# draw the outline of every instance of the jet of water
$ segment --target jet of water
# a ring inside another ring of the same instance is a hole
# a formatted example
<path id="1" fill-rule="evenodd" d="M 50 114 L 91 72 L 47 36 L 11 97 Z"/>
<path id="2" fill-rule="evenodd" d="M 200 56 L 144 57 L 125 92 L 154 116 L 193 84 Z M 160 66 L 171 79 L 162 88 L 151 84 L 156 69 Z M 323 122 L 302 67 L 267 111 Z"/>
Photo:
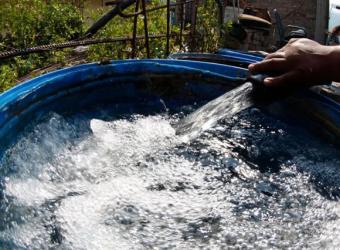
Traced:
<path id="1" fill-rule="evenodd" d="M 203 132 L 208 129 L 214 126 L 221 120 L 230 118 L 241 111 L 253 105 L 254 103 L 252 96 L 253 87 L 251 82 L 247 82 L 240 86 L 209 102 L 186 117 L 178 122 L 175 127 L 176 131 L 176 134 L 183 136 L 185 141 L 189 141 L 199 136 Z"/>

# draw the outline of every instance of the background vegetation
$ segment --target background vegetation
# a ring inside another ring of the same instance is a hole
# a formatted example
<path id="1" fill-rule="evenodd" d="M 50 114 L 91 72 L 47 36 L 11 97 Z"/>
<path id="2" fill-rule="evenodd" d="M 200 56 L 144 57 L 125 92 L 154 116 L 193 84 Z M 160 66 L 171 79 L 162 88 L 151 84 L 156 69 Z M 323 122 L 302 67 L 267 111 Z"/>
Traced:
<path id="1" fill-rule="evenodd" d="M 93 9 L 89 7 L 82 11 L 72 4 L 66 1 L 48 0 L 0 0 L 0 51 L 5 51 L 73 40 L 81 38 L 90 25 L 109 9 L 107 8 Z M 0 91 L 6 90 L 21 81 L 23 76 L 29 74 L 29 78 L 41 73 L 35 70 L 57 64 L 59 68 L 75 62 L 69 59 L 75 56 L 73 49 L 67 49 L 60 51 L 54 51 L 17 57 L 0 61 Z M 207 0 L 198 9 L 196 50 L 203 52 L 215 50 L 219 44 L 219 28 L 217 22 L 216 6 L 213 0 Z M 82 54 L 82 62 L 89 61 L 96 61 L 104 59 L 123 59 L 131 56 L 131 42 L 121 42 L 119 43 L 100 44 L 89 46 L 86 52 Z M 103 37 L 132 36 L 133 24 L 133 18 L 126 19 L 116 16 L 112 21 L 96 34 L 97 38 Z M 166 9 L 148 13 L 148 28 L 150 34 L 166 34 Z M 165 58 L 165 39 L 150 39 L 151 57 Z M 139 40 L 137 44 L 138 58 L 145 58 L 146 56 L 143 40 Z M 171 52 L 177 52 L 181 48 L 175 39 L 171 39 Z M 138 22 L 138 34 L 143 35 L 143 18 L 139 15 Z M 162 0 L 153 0 L 148 4 L 148 8 L 160 5 Z M 171 32 L 179 33 L 179 26 L 171 25 Z M 133 6 L 125 12 L 133 12 Z M 184 46 L 189 42 L 184 39 Z M 215 11 L 216 15 L 212 15 Z"/>

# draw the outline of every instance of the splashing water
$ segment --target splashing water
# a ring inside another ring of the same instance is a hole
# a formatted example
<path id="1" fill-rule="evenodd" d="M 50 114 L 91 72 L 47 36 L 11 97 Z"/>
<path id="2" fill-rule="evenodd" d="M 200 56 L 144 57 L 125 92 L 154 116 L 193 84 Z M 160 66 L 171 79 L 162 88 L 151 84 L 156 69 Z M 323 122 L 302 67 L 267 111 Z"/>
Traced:
<path id="1" fill-rule="evenodd" d="M 213 129 L 205 131 L 200 137 L 188 144 L 176 135 L 171 125 L 179 121 L 177 116 L 131 116 L 124 119 L 108 121 L 78 117 L 65 118 L 56 114 L 50 115 L 46 121 L 25 132 L 14 146 L 7 151 L 1 162 L 0 209 L 0 246 L 5 249 L 127 249 L 166 248 L 182 249 L 203 248 L 208 249 L 245 248 L 335 249 L 340 243 L 340 207 L 336 199 L 340 193 L 340 159 L 338 149 L 322 144 L 318 140 L 296 133 L 286 125 L 267 117 L 255 108 L 220 123 Z"/>
<path id="2" fill-rule="evenodd" d="M 232 117 L 236 114 L 249 107 L 253 105 L 253 101 L 251 97 L 251 93 L 253 88 L 252 83 L 248 82 L 240 86 L 211 101 L 195 111 L 176 124 L 176 133 L 183 136 L 187 142 L 199 136 L 203 132 L 209 129 L 218 123 L 219 120 L 228 118 Z"/>

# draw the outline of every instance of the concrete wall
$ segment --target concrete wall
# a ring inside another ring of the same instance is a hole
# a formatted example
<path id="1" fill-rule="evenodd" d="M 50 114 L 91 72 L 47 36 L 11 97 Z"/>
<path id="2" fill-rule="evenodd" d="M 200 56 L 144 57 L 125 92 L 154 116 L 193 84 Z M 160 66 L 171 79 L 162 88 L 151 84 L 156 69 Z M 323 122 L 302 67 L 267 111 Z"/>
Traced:
<path id="1" fill-rule="evenodd" d="M 307 30 L 309 38 L 314 38 L 317 9 L 317 0 L 244 0 L 243 3 L 247 5 L 251 5 L 255 7 L 266 8 L 270 11 L 276 8 L 280 14 L 284 25 L 292 24 L 293 25 L 304 26 Z M 275 20 L 272 21 L 275 22 Z"/>

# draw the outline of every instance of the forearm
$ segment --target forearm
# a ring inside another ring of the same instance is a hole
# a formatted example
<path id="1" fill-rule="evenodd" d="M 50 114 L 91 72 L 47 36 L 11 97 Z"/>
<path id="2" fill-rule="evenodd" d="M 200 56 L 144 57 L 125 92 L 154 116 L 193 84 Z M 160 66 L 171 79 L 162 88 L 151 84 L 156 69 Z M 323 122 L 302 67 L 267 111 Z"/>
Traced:
<path id="1" fill-rule="evenodd" d="M 267 55 L 264 60 L 253 65 L 249 65 L 249 70 L 253 73 L 280 73 L 278 75 L 264 79 L 264 84 L 268 86 L 279 86 L 293 84 L 298 84 L 305 87 L 322 84 L 332 81 L 340 82 L 340 46 L 325 46 L 308 39 L 291 39 L 288 44 L 281 49 L 274 53 Z"/>
<path id="2" fill-rule="evenodd" d="M 329 75 L 332 81 L 340 82 L 340 46 L 330 46 L 329 49 L 330 50 L 329 55 L 325 60 L 326 67 L 324 68 L 326 74 L 330 74 Z"/>

